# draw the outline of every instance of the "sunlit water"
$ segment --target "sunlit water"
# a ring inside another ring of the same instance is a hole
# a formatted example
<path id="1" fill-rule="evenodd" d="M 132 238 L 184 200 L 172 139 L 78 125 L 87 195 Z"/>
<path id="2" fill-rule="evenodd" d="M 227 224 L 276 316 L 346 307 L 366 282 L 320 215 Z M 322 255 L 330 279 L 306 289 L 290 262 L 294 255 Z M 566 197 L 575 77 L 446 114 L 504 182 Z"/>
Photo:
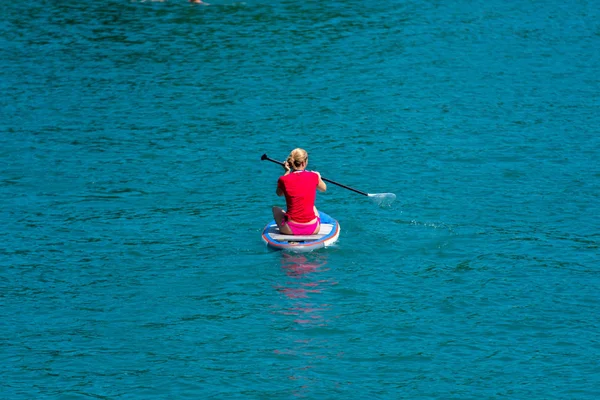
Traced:
<path id="1" fill-rule="evenodd" d="M 597 399 L 600 395 L 599 287 L 600 79 L 600 7 L 593 1 L 541 2 L 398 2 L 394 1 L 262 2 L 209 1 L 209 7 L 183 1 L 61 1 L 3 3 L 0 22 L 0 240 L 0 397 L 10 399 L 148 398 L 364 399 L 429 398 Z M 395 193 L 397 199 L 389 204 L 331 184 L 316 205 L 341 223 L 341 237 L 334 247 L 303 255 L 268 251 L 259 237 L 274 205 L 283 205 L 274 188 L 282 167 L 260 160 L 263 153 L 282 161 L 295 146 L 309 150 L 310 167 L 330 179 L 369 194 Z"/>

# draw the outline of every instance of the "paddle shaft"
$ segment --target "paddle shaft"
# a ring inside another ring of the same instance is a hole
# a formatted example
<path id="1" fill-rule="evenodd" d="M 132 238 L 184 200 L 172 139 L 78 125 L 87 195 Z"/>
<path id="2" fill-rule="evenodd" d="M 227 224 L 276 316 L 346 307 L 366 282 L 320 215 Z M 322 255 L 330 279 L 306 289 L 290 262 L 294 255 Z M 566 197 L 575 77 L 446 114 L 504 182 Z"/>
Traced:
<path id="1" fill-rule="evenodd" d="M 362 195 L 366 196 L 370 195 L 367 193 L 353 188 L 339 183 L 328 179 L 323 177 L 321 177 L 322 180 L 327 182 L 341 187 L 355 192 Z M 284 166 L 284 163 L 276 160 L 272 159 L 265 154 L 263 154 L 261 158 L 261 160 L 267 160 L 273 162 L 282 166 Z"/>

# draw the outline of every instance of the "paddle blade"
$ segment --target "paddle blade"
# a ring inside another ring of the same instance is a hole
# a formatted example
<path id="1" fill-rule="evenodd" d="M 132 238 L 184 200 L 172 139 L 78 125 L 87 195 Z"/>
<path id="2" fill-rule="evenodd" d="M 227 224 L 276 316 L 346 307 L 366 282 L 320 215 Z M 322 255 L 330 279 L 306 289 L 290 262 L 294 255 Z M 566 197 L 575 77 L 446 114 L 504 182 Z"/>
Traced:
<path id="1" fill-rule="evenodd" d="M 386 207 L 391 205 L 394 201 L 396 199 L 396 195 L 393 193 L 378 193 L 376 194 L 368 194 L 369 197 L 373 199 L 374 202 L 378 205 L 382 207 Z"/>

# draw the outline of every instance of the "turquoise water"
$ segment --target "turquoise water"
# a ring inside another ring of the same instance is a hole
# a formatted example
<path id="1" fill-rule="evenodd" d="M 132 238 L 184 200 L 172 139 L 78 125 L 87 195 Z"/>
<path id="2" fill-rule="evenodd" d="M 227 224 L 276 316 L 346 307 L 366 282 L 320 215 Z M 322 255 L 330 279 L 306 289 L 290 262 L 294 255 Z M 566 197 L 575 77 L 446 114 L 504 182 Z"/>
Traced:
<path id="1" fill-rule="evenodd" d="M 8 399 L 58 398 L 371 399 L 597 399 L 600 395 L 599 209 L 600 183 L 600 6 L 592 1 L 541 2 L 425 1 L 234 2 L 213 0 L 208 7 L 181 2 L 61 1 L 3 3 L 0 25 L 0 310 L 0 397 Z M 317 200 L 317 207 L 338 219 L 342 235 L 334 247 L 303 255 L 267 251 L 259 236 L 273 205 L 283 205 L 274 192 L 280 166 L 260 160 L 262 153 L 281 160 L 296 146 L 309 150 L 311 168 L 336 181 L 369 193 L 394 192 L 399 198 L 390 206 L 379 206 L 366 197 L 332 185 Z"/>

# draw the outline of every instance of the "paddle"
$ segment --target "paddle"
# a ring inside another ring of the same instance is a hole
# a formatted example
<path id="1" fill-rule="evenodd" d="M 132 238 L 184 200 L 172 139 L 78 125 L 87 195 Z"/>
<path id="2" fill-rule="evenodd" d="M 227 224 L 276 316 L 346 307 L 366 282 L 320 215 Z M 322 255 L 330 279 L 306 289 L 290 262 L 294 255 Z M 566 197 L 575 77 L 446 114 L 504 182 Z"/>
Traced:
<path id="1" fill-rule="evenodd" d="M 372 194 L 364 192 L 328 179 L 323 177 L 321 177 L 322 180 L 327 182 L 341 187 L 352 191 L 365 196 L 375 199 L 379 205 L 389 205 L 395 200 L 396 196 L 394 193 L 380 193 Z M 265 154 L 261 155 L 261 160 L 267 160 L 280 165 L 283 166 L 285 163 L 272 159 Z"/>

